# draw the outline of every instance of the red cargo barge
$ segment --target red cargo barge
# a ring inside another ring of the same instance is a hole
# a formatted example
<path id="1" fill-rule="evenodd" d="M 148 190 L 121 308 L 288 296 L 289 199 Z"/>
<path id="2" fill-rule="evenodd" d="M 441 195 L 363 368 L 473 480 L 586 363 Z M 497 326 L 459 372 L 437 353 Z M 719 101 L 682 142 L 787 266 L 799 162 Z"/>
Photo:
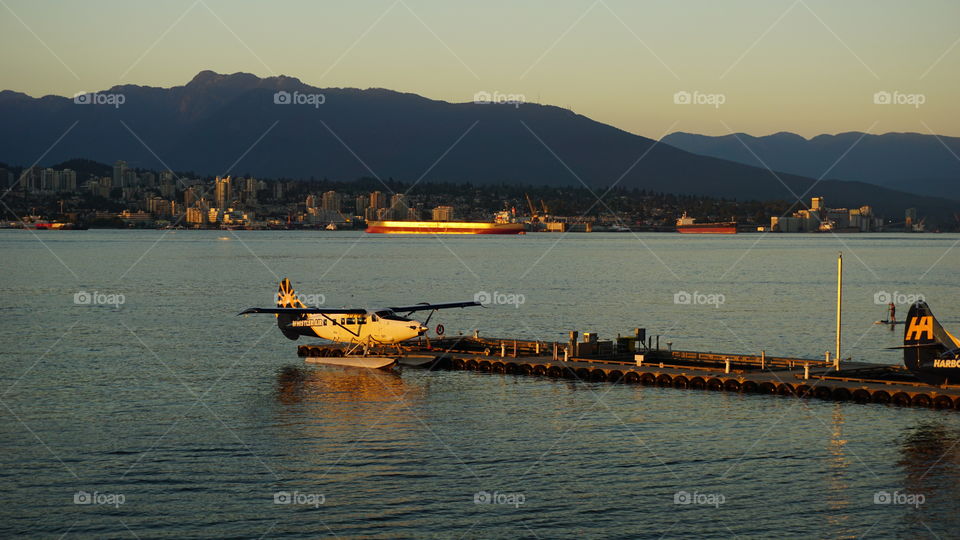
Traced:
<path id="1" fill-rule="evenodd" d="M 688 234 L 737 234 L 737 223 L 735 222 L 696 223 L 694 218 L 689 217 L 685 213 L 677 220 L 676 227 L 677 232 Z"/>

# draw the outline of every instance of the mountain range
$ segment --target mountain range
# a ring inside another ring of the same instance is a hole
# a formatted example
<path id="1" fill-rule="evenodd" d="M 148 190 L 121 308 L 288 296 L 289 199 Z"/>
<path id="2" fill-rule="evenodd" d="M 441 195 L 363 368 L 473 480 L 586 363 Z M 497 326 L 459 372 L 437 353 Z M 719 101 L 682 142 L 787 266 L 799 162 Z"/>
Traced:
<path id="1" fill-rule="evenodd" d="M 929 222 L 951 221 L 959 203 L 900 191 L 860 181 L 822 180 L 792 173 L 773 174 L 764 168 L 699 154 L 627 132 L 556 106 L 522 103 L 451 103 L 383 89 L 315 88 L 289 76 L 262 78 L 244 72 L 227 75 L 203 70 L 184 86 L 163 88 L 123 84 L 79 100 L 53 95 L 36 98 L 9 90 L 0 92 L 0 115 L 7 129 L 0 130 L 0 162 L 28 165 L 44 155 L 41 166 L 80 157 L 110 163 L 123 158 L 130 166 L 211 174 L 251 174 L 263 177 L 353 179 L 372 176 L 406 181 L 573 186 L 585 184 L 596 190 L 613 185 L 669 193 L 758 200 L 807 200 L 813 196 L 824 196 L 831 207 L 872 205 L 881 213 L 897 219 L 907 207 L 917 207 Z"/>
<path id="2" fill-rule="evenodd" d="M 758 137 L 740 133 L 722 136 L 707 136 L 681 132 L 676 132 L 662 138 L 661 142 L 698 154 L 715 157 L 755 166 L 767 166 L 775 170 L 815 178 L 825 177 L 860 181 L 917 194 L 960 199 L 960 138 L 918 133 L 890 133 L 878 135 L 853 132 L 818 136 L 808 139 L 796 134 L 784 132 Z"/>

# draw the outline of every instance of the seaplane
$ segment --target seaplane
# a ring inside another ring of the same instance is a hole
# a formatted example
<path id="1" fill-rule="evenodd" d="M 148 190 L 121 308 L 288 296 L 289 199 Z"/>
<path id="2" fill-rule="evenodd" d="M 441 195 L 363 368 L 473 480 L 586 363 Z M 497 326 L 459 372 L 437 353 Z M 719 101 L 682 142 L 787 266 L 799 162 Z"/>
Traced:
<path id="1" fill-rule="evenodd" d="M 954 384 L 960 384 L 960 340 L 945 330 L 933 314 L 926 302 L 920 301 L 912 305 L 906 318 L 903 345 L 895 348 L 903 350 L 905 367 L 909 370 L 921 381 L 935 386 Z"/>
<path id="2" fill-rule="evenodd" d="M 280 332 L 289 339 L 296 340 L 302 337 L 315 337 L 347 346 L 343 356 L 309 358 L 314 363 L 372 368 L 389 368 L 396 364 L 397 357 L 370 355 L 371 348 L 395 345 L 400 353 L 400 343 L 426 334 L 430 318 L 439 310 L 482 305 L 477 301 L 470 301 L 434 304 L 422 303 L 406 306 L 369 309 L 361 308 L 331 308 L 309 307 L 303 303 L 294 290 L 288 278 L 284 278 L 279 284 L 276 307 L 268 308 L 250 307 L 237 315 L 260 314 L 275 314 Z M 431 311 L 424 323 L 410 318 L 414 312 Z"/>

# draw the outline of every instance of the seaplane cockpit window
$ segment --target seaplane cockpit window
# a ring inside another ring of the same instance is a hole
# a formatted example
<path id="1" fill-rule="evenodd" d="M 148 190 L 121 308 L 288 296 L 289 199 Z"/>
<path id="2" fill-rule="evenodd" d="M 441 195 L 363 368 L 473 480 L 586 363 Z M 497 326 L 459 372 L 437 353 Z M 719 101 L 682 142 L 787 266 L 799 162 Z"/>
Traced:
<path id="1" fill-rule="evenodd" d="M 371 322 L 377 322 L 378 318 L 376 314 L 372 314 L 374 315 L 371 315 Z"/>
<path id="2" fill-rule="evenodd" d="M 381 311 L 376 314 L 382 319 L 387 320 L 404 321 L 409 320 L 402 317 L 398 316 L 391 311 Z"/>

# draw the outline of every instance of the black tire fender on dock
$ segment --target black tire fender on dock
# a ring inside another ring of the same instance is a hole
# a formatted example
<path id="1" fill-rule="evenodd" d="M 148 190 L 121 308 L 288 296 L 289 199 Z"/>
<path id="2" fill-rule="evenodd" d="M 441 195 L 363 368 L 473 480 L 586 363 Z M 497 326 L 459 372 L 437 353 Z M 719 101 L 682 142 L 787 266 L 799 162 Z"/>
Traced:
<path id="1" fill-rule="evenodd" d="M 714 391 L 719 391 L 724 389 L 724 383 L 720 379 L 712 378 L 707 381 L 707 389 Z"/>
<path id="2" fill-rule="evenodd" d="M 477 370 L 483 372 L 490 372 L 492 368 L 492 364 L 490 361 L 486 360 L 482 360 L 478 363 Z"/>
<path id="3" fill-rule="evenodd" d="M 675 388 L 684 389 L 689 388 L 690 384 L 689 380 L 684 375 L 679 375 L 673 378 L 673 385 Z"/>
<path id="4" fill-rule="evenodd" d="M 578 379 L 585 381 L 590 380 L 591 373 L 588 368 L 577 368 L 576 371 L 576 375 Z"/>
<path id="5" fill-rule="evenodd" d="M 590 380 L 598 382 L 606 381 L 607 375 L 605 371 L 601 369 L 593 369 L 590 374 Z"/>
<path id="6" fill-rule="evenodd" d="M 640 375 L 640 383 L 646 386 L 653 386 L 656 382 L 656 376 L 652 373 L 647 372 Z"/>
<path id="7" fill-rule="evenodd" d="M 871 401 L 874 403 L 883 404 L 887 404 L 891 402 L 891 397 L 889 393 L 883 390 L 874 391 L 871 395 Z"/>
<path id="8" fill-rule="evenodd" d="M 943 395 L 938 395 L 933 400 L 933 405 L 935 409 L 952 409 L 954 406 L 954 401 L 949 396 Z"/>
<path id="9" fill-rule="evenodd" d="M 727 379 L 724 383 L 724 390 L 731 392 L 740 392 L 742 388 L 741 384 L 738 380 L 734 379 Z"/>
<path id="10" fill-rule="evenodd" d="M 813 394 L 817 399 L 826 400 L 831 400 L 833 396 L 833 392 L 830 387 L 822 386 L 816 386 L 813 390 Z"/>
<path id="11" fill-rule="evenodd" d="M 492 372 L 502 374 L 506 372 L 506 367 L 504 363 L 500 362 L 494 362 L 491 368 Z"/>
<path id="12" fill-rule="evenodd" d="M 628 371 L 624 376 L 624 382 L 628 384 L 636 384 L 641 382 L 641 378 L 640 374 L 635 371 Z"/>
<path id="13" fill-rule="evenodd" d="M 525 375 L 532 375 L 534 371 L 534 369 L 532 365 L 528 364 L 521 364 L 519 368 L 521 373 Z"/>
<path id="14" fill-rule="evenodd" d="M 811 394 L 813 394 L 812 388 L 808 385 L 804 384 L 800 384 L 794 388 L 794 392 L 798 397 L 805 398 L 811 397 Z"/>
<path id="15" fill-rule="evenodd" d="M 519 372 L 520 371 L 519 367 L 516 363 L 510 362 L 508 362 L 505 367 L 505 372 L 508 374 L 515 374 Z"/>
<path id="16" fill-rule="evenodd" d="M 465 362 L 465 368 L 468 370 L 473 371 L 477 371 L 478 369 L 478 363 L 475 359 L 470 359 Z"/>
<path id="17" fill-rule="evenodd" d="M 656 384 L 663 387 L 672 386 L 672 382 L 673 378 L 668 374 L 659 374 L 656 379 Z"/>
<path id="18" fill-rule="evenodd" d="M 536 375 L 541 376 L 545 376 L 547 373 L 547 367 L 544 365 L 538 364 L 533 367 L 533 371 Z"/>
<path id="19" fill-rule="evenodd" d="M 554 378 L 562 378 L 564 374 L 564 369 L 559 366 L 550 366 L 547 370 L 547 376 Z"/>
<path id="20" fill-rule="evenodd" d="M 693 377 L 689 382 L 689 386 L 694 389 L 701 390 L 706 389 L 706 381 L 701 377 Z"/>
<path id="21" fill-rule="evenodd" d="M 921 393 L 913 396 L 911 400 L 911 405 L 917 407 L 922 407 L 927 408 L 932 406 L 933 400 L 926 394 Z"/>
<path id="22" fill-rule="evenodd" d="M 836 401 L 850 401 L 852 398 L 852 394 L 848 388 L 840 387 L 833 390 L 833 399 Z"/>
<path id="23" fill-rule="evenodd" d="M 607 375 L 607 381 L 615 383 L 619 383 L 623 381 L 623 373 L 619 370 L 611 370 Z"/>
<path id="24" fill-rule="evenodd" d="M 781 396 L 789 396 L 794 395 L 794 388 L 790 384 L 786 383 L 782 383 L 777 386 L 777 394 Z"/>
<path id="25" fill-rule="evenodd" d="M 452 369 L 459 370 L 463 370 L 466 368 L 466 364 L 464 360 L 460 358 L 454 358 L 451 362 Z"/>
<path id="26" fill-rule="evenodd" d="M 777 394 L 777 384 L 770 382 L 764 382 L 759 385 L 759 392 L 765 394 Z"/>
<path id="27" fill-rule="evenodd" d="M 899 406 L 909 406 L 912 400 L 909 395 L 904 392 L 896 392 L 891 398 L 891 402 Z"/>
<path id="28" fill-rule="evenodd" d="M 308 350 L 306 346 L 302 345 L 301 345 L 297 347 L 297 353 L 298 357 L 306 357 L 307 355 Z"/>
<path id="29" fill-rule="evenodd" d="M 865 389 L 861 388 L 853 391 L 852 398 L 855 402 L 860 403 L 871 403 L 872 399 L 871 393 Z"/>

